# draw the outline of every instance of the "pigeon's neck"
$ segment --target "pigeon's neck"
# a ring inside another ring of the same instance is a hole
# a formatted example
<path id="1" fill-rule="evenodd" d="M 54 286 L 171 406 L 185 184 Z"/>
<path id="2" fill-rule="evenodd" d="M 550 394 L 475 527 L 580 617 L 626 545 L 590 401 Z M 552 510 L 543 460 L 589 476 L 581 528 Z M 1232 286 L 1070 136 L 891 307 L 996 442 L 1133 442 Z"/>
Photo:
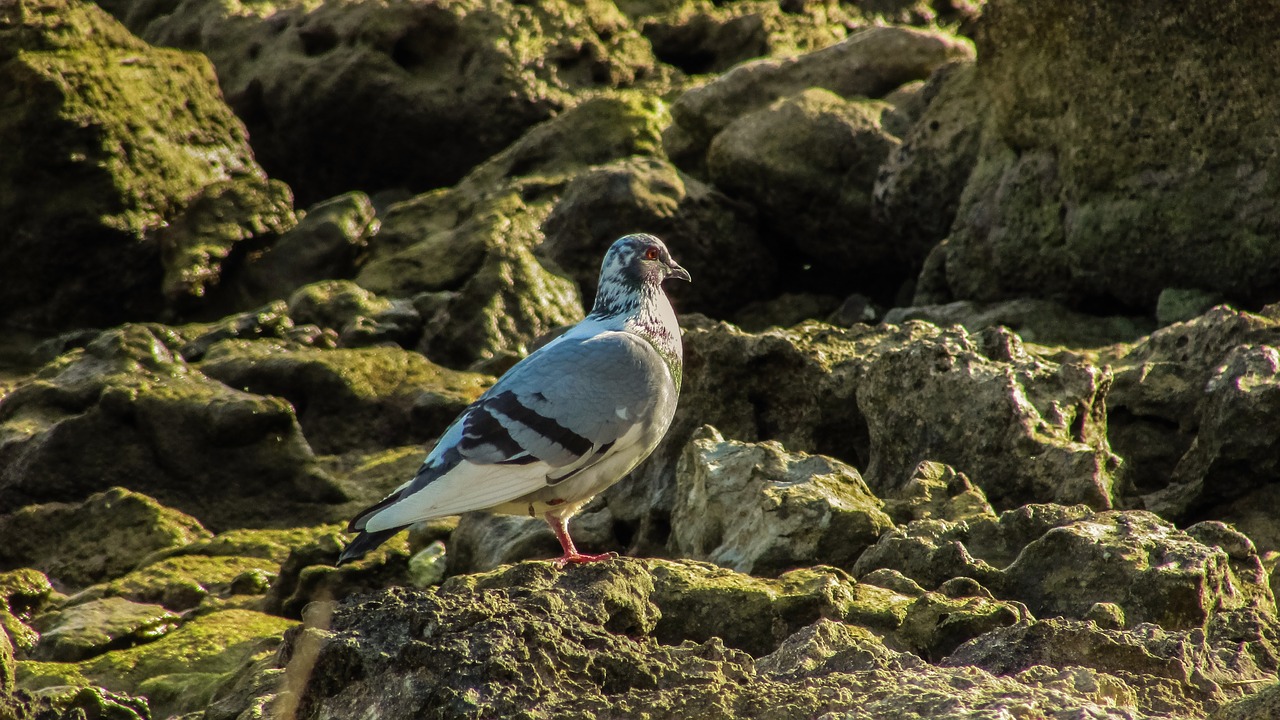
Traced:
<path id="1" fill-rule="evenodd" d="M 623 282 L 606 282 L 601 285 L 592 311 L 588 317 L 609 327 L 632 333 L 650 342 L 663 358 L 679 390 L 682 377 L 682 347 L 679 328 L 674 310 L 660 285 L 650 283 L 633 285 Z"/>

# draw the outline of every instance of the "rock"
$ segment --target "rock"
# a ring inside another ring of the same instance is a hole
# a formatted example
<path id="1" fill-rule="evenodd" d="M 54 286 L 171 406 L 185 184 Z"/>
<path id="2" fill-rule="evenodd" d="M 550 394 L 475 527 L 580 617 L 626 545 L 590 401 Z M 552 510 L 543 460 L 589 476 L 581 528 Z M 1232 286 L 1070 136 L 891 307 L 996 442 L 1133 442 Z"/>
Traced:
<path id="1" fill-rule="evenodd" d="M 807 320 L 820 319 L 838 311 L 840 304 L 839 297 L 832 295 L 801 293 L 784 293 L 767 300 L 759 300 L 743 306 L 731 319 L 734 324 L 748 332 L 761 332 L 776 328 L 788 328 Z M 847 327 L 853 323 L 833 323 Z"/>
<path id="2" fill-rule="evenodd" d="M 97 720 L 151 720 L 152 716 L 147 698 L 109 691 L 99 687 L 84 687 L 72 685 L 47 687 L 33 693 L 24 693 L 30 700 L 30 716 L 36 720 L 43 720 L 55 718 L 87 718 Z M 28 715 L 18 715 L 20 719 Z"/>
<path id="3" fill-rule="evenodd" d="M 658 133 L 666 111 L 652 99 L 621 95 L 592 99 L 529 131 L 520 140 L 467 175 L 455 188 L 423 194 L 388 209 L 381 230 L 370 248 L 370 259 L 355 279 L 360 286 L 391 299 L 411 296 L 426 325 L 418 349 L 438 361 L 460 368 L 510 352 L 522 356 L 539 335 L 582 318 L 582 301 L 571 280 L 542 265 L 531 252 L 543 239 L 538 229 L 572 176 L 592 166 L 632 155 L 652 155 L 659 152 Z"/>
<path id="4" fill-rule="evenodd" d="M 7 230 L 0 248 L 0 304 L 5 322 L 46 330 L 103 325 L 158 315 L 162 307 L 160 250 L 154 234 L 206 188 L 220 182 L 260 184 L 264 177 L 249 148 L 244 127 L 223 103 L 209 62 L 199 54 L 149 47 L 94 4 L 80 0 L 20 0 L 0 33 L 0 85 L 14 89 L 9 117 L 0 127 L 0 145 L 23 150 L 7 153 L 0 163 L 0 226 Z"/>
<path id="5" fill-rule="evenodd" d="M 355 274 L 358 263 L 379 226 L 373 205 L 368 196 L 360 192 L 350 192 L 315 204 L 302 213 L 297 224 L 266 246 L 257 248 L 245 257 L 223 281 L 215 304 L 228 312 L 259 306 L 273 300 L 289 298 L 294 291 L 310 283 L 335 278 L 346 278 Z"/>
<path id="6" fill-rule="evenodd" d="M 1261 315 L 1237 311 L 1221 305 L 1193 320 L 1164 327 L 1120 353 L 1111 361 L 1115 378 L 1108 400 L 1109 434 L 1114 449 L 1126 460 L 1122 472 L 1130 499 L 1175 520 L 1189 519 L 1192 512 L 1204 513 L 1200 517 L 1219 517 L 1217 509 L 1232 505 L 1246 518 L 1249 506 L 1264 502 L 1273 484 L 1264 470 L 1254 475 L 1255 463 L 1267 464 L 1265 453 L 1230 471 L 1225 467 L 1251 443 L 1264 443 L 1271 433 L 1259 430 L 1274 424 L 1268 409 L 1272 373 L 1270 355 L 1280 344 L 1280 318 L 1273 310 Z M 1223 485 L 1224 472 L 1240 475 Z M 1221 515 L 1231 521 L 1237 515 Z"/>
<path id="7" fill-rule="evenodd" d="M 944 464 L 930 461 L 923 461 L 916 468 L 911 477 L 894 498 L 885 499 L 885 512 L 898 524 L 904 524 L 914 520 L 935 519 L 958 522 L 983 518 L 995 518 L 995 514 L 981 488 L 973 485 L 967 476 Z"/>
<path id="8" fill-rule="evenodd" d="M 845 98 L 860 96 L 874 98 L 881 97 L 904 83 L 925 78 L 936 68 L 951 60 L 972 57 L 972 48 L 963 41 L 940 32 L 930 32 L 898 27 L 867 27 L 854 32 L 838 43 L 806 54 L 781 60 L 765 59 L 743 64 L 703 85 L 690 90 L 678 97 L 672 108 L 675 125 L 663 136 L 668 152 L 677 166 L 696 175 L 707 148 L 715 136 L 737 118 L 786 97 L 810 88 L 823 88 Z"/>
<path id="9" fill-rule="evenodd" d="M 611 3 L 578 4 L 548 0 L 526 7 L 481 0 L 454 5 L 344 4 L 316 7 L 303 2 L 280 0 L 263 9 L 214 7 L 195 2 L 160 6 L 116 0 L 117 13 L 148 42 L 202 51 L 212 60 L 229 103 L 246 122 L 258 157 L 271 174 L 290 183 L 305 204 L 355 188 L 370 192 L 403 187 L 415 192 L 453 184 L 478 163 L 506 147 L 530 127 L 561 112 L 592 91 L 650 82 L 661 87 L 663 74 L 645 41 Z"/>
<path id="10" fill-rule="evenodd" d="M 950 597 L 940 592 L 930 592 L 919 597 L 907 607 L 903 622 L 894 635 L 907 650 L 931 662 L 936 662 L 951 654 L 961 644 L 1001 627 L 1011 626 L 1030 619 L 1026 609 L 1010 603 L 996 601 L 988 597 Z"/>
<path id="11" fill-rule="evenodd" d="M 1280 219 L 1273 207 L 1280 160 L 1272 150 L 1280 138 L 1280 81 L 1255 74 L 1257 55 L 1271 46 L 1270 26 L 1280 20 L 1280 7 L 1246 15 L 1213 2 L 1177 7 L 1152 0 L 1121 7 L 1104 2 L 1075 3 L 994 1 L 987 4 L 977 32 L 978 84 L 991 105 L 979 153 L 943 252 L 947 284 L 954 299 L 989 301 L 1027 296 L 1056 299 L 1081 309 L 1102 305 L 1151 312 L 1163 290 L 1172 286 L 1220 293 L 1237 302 L 1262 304 L 1280 293 Z M 1142 67 L 1177 67 L 1177 81 L 1153 87 Z M 1141 17 L 1141 32 L 1119 30 Z M 1210 125 L 1197 121 L 1208 113 L 1216 119 Z"/>
<path id="12" fill-rule="evenodd" d="M 777 256 L 790 264 L 791 285 L 847 293 L 855 289 L 891 299 L 899 283 L 909 277 L 893 245 L 881 242 L 884 231 L 872 218 L 871 192 L 878 168 L 898 141 L 882 129 L 879 118 L 889 106 L 880 101 L 863 99 L 847 100 L 828 90 L 813 87 L 737 117 L 715 136 L 706 154 L 708 174 L 716 186 L 758 208 L 765 235 Z"/>
<path id="13" fill-rule="evenodd" d="M 1133 707 L 1115 708 L 1116 693 L 1101 690 L 1087 678 L 1027 681 L 996 677 L 975 668 L 934 668 L 910 654 L 890 650 L 870 631 L 821 616 L 787 631 L 738 635 L 769 651 L 757 659 L 707 634 L 714 629 L 694 622 L 673 626 L 663 624 L 684 614 L 677 601 L 723 629 L 733 629 L 735 619 L 759 624 L 812 615 L 851 587 L 831 576 L 804 570 L 811 589 L 802 595 L 782 594 L 773 599 L 761 591 L 773 583 L 698 564 L 627 560 L 589 565 L 561 573 L 542 563 L 526 563 L 483 575 L 454 578 L 430 592 L 393 589 L 339 603 L 331 617 L 317 617 L 313 625 L 291 632 L 276 665 L 250 668 L 214 703 L 221 719 L 255 708 L 296 707 L 303 717 L 345 717 L 374 703 L 385 718 L 536 715 L 567 716 L 762 718 L 835 714 L 860 717 L 924 717 L 958 720 L 978 712 L 995 717 L 1021 707 L 1071 717 L 1134 718 Z M 286 665 L 301 673 L 294 698 L 282 693 L 268 679 Z M 708 591 L 690 596 L 686 589 L 706 582 Z M 698 599 L 724 598 L 714 606 L 696 604 Z M 534 685 L 523 680 L 532 671 L 542 680 Z"/>
<path id="14" fill-rule="evenodd" d="M 1026 353 L 1016 335 L 1003 331 L 975 336 L 949 329 L 883 353 L 870 364 L 856 399 L 869 429 L 871 453 L 865 476 L 873 491 L 885 496 L 905 484 L 921 459 L 947 463 L 975 479 L 995 507 L 1006 508 L 1030 502 L 1086 503 L 1096 508 L 1109 508 L 1115 500 L 1114 476 L 1119 460 L 1107 445 L 1105 400 L 1111 380 L 1109 371 L 1081 362 L 1058 364 L 1039 360 Z"/>
<path id="15" fill-rule="evenodd" d="M 269 245 L 297 224 L 292 194 L 283 182 L 263 178 L 243 177 L 211 184 L 192 197 L 171 222 L 156 233 L 165 273 L 163 291 L 170 304 L 184 310 L 198 306 L 199 302 L 222 282 L 224 266 L 238 264 L 249 252 L 245 247 Z"/>
<path id="16" fill-rule="evenodd" d="M 744 573 L 771 576 L 793 568 L 818 562 L 850 568 L 859 555 L 893 524 L 853 468 L 827 457 L 788 452 L 776 442 L 753 444 L 727 441 L 713 428 L 706 426 L 696 431 L 677 468 L 672 526 L 671 549 L 676 556 L 704 560 Z"/>
<path id="17" fill-rule="evenodd" d="M 1207 720 L 1266 720 L 1280 716 L 1280 683 L 1263 686 L 1256 694 L 1222 705 L 1209 715 Z"/>
<path id="18" fill-rule="evenodd" d="M 0 573 L 0 644 L 7 644 L 11 656 L 13 651 L 24 654 L 30 652 L 40 639 L 40 634 L 31 625 L 33 617 L 41 612 L 51 600 L 54 592 L 47 577 L 34 569 L 25 568 Z M 0 682 L 0 698 L 13 685 Z M 0 647 L 0 656 L 4 648 Z"/>
<path id="19" fill-rule="evenodd" d="M 751 300 L 774 294 L 779 260 L 758 240 L 754 212 L 710 186 L 677 170 L 668 161 L 650 157 L 633 157 L 584 171 L 571 181 L 544 224 L 545 241 L 537 249 L 538 256 L 548 258 L 574 278 L 586 299 L 594 297 L 603 254 L 619 236 L 641 230 L 661 237 L 683 267 L 689 270 L 695 281 L 688 284 L 672 284 L 666 289 L 681 312 L 701 312 L 721 317 Z"/>
<path id="20" fill-rule="evenodd" d="M 937 68 L 920 92 L 919 102 L 924 106 L 919 118 L 912 123 L 881 165 L 872 191 L 873 213 L 878 225 L 890 233 L 901 248 L 899 252 L 919 269 L 930 252 L 949 232 L 979 149 L 983 119 L 987 110 L 988 99 L 978 86 L 975 64 L 970 60 L 960 60 Z M 917 304 L 937 304 L 940 299 L 923 296 L 917 287 Z"/>
<path id="21" fill-rule="evenodd" d="M 414 352 L 392 347 L 281 352 L 264 343 L 241 343 L 214 348 L 198 366 L 203 373 L 232 387 L 257 395 L 283 397 L 293 405 L 308 443 L 318 452 L 330 454 L 411 444 L 439 436 L 461 411 L 482 393 L 492 381 L 487 376 L 450 370 L 433 363 Z"/>
<path id="22" fill-rule="evenodd" d="M 93 493 L 118 485 L 152 496 L 165 505 L 194 516 L 204 525 L 218 530 L 231 525 L 284 524 L 295 513 L 313 516 L 328 504 L 345 499 L 339 488 L 320 472 L 287 401 L 236 391 L 199 373 L 174 354 L 164 339 L 179 345 L 180 339 L 142 326 L 127 325 L 104 332 L 84 349 L 71 351 L 41 369 L 36 378 L 4 397 L 0 412 L 0 506 L 19 507 L 34 503 L 79 501 Z"/>
<path id="23" fill-rule="evenodd" d="M 1237 693 L 1227 688 L 1259 682 L 1277 666 L 1274 648 L 1263 636 L 1274 629 L 1274 619 L 1261 624 L 1251 611 L 1232 611 L 1232 622 L 1211 623 L 1207 630 L 1168 631 L 1153 625 L 1143 625 L 1127 630 L 1105 630 L 1085 621 L 1057 618 L 1034 621 L 997 629 L 967 643 L 941 662 L 944 667 L 977 667 L 1002 676 L 1020 674 L 1038 666 L 1088 668 L 1121 678 L 1136 697 L 1136 710 L 1144 716 L 1167 717 L 1204 717 L 1208 708 L 1217 706 Z"/>
<path id="24" fill-rule="evenodd" d="M 28 567 L 40 570 L 63 586 L 79 587 L 119 577 L 135 567 L 149 554 L 158 550 L 181 546 L 210 535 L 195 518 L 162 505 L 147 496 L 118 487 L 92 495 L 79 504 L 55 503 L 28 506 L 0 518 L 0 563 L 13 567 Z"/>
<path id="25" fill-rule="evenodd" d="M 267 612 L 300 620 L 306 608 L 313 602 L 328 603 L 359 593 L 369 592 L 392 586 L 409 585 L 410 550 L 404 535 L 399 535 L 358 561 L 339 567 L 333 566 L 347 541 L 336 526 L 322 528 L 310 541 L 291 548 L 288 556 L 280 565 L 262 606 Z"/>
<path id="26" fill-rule="evenodd" d="M 889 324 L 899 324 L 912 320 L 922 320 L 941 326 L 956 324 L 964 326 L 969 333 L 977 333 L 989 327 L 1004 326 L 1017 333 L 1023 341 L 1047 346 L 1059 345 L 1075 348 L 1091 348 L 1136 341 L 1153 331 L 1155 327 L 1148 319 L 1124 316 L 1099 317 L 1074 311 L 1061 304 L 1048 300 L 1026 298 L 990 303 L 977 303 L 969 301 L 957 301 L 945 304 L 894 308 L 886 312 L 882 322 Z"/>
<path id="27" fill-rule="evenodd" d="M 116 693 L 146 695 L 155 717 L 167 717 L 200 710 L 206 706 L 213 691 L 230 673 L 252 658 L 260 658 L 274 652 L 285 630 L 295 624 L 291 621 L 247 610 L 227 610 L 197 617 L 156 641 L 128 649 L 117 650 L 74 664 L 25 661 L 18 663 L 18 686 L 30 691 L 60 685 L 97 685 Z"/>
<path id="28" fill-rule="evenodd" d="M 1205 627 L 1218 613 L 1252 607 L 1274 617 L 1275 603 L 1253 546 L 1238 551 L 1246 562 L 1251 551 L 1254 572 L 1234 572 L 1227 551 L 1200 542 L 1147 512 L 1104 512 L 1049 531 L 1025 547 L 1014 562 L 1003 571 L 996 587 L 1001 597 L 1021 600 L 1037 617 L 1060 616 L 1084 619 L 1096 602 L 1111 602 L 1121 607 L 1128 624 L 1153 623 L 1170 631 Z"/>
<path id="29" fill-rule="evenodd" d="M 455 531 L 448 537 L 448 575 L 491 571 L 503 565 L 531 559 L 552 559 L 562 554 L 561 547 L 543 518 L 475 512 L 462 515 Z M 589 553 L 610 552 L 627 553 L 627 547 L 616 531 L 613 517 L 605 503 L 595 500 L 587 506 L 587 512 L 573 518 L 572 531 L 576 546 Z"/>
<path id="30" fill-rule="evenodd" d="M 1156 306 L 1156 320 L 1160 327 L 1191 320 L 1215 307 L 1226 302 L 1221 294 L 1192 289 L 1166 288 L 1158 295 Z"/>
<path id="31" fill-rule="evenodd" d="M 41 630 L 41 639 L 29 656 L 35 660 L 62 662 L 78 662 L 112 650 L 127 648 L 158 639 L 177 627 L 180 618 L 159 605 L 140 604 L 116 597 L 77 604 L 42 616 L 36 621 Z"/>
<path id="32" fill-rule="evenodd" d="M 970 336 L 960 329 L 943 330 L 920 322 L 896 326 L 838 328 L 816 322 L 750 335 L 728 325 L 684 317 L 685 376 L 680 406 L 664 441 L 631 477 L 602 494 L 619 537 L 626 538 L 632 554 L 660 554 L 668 543 L 676 463 L 695 429 L 709 423 L 725 435 L 748 443 L 772 438 L 790 451 L 825 454 L 858 468 L 875 495 L 893 498 L 922 460 L 942 461 L 971 478 L 998 509 L 1033 500 L 1086 498 L 1102 507 L 1110 503 L 1115 459 L 1106 447 L 1104 398 L 1108 379 L 1104 371 L 1077 360 L 1058 365 L 1026 354 L 1014 335 L 999 333 Z M 934 353 L 954 358 L 956 372 L 940 370 L 927 359 Z M 982 398 L 986 420 L 973 421 L 975 398 Z"/>

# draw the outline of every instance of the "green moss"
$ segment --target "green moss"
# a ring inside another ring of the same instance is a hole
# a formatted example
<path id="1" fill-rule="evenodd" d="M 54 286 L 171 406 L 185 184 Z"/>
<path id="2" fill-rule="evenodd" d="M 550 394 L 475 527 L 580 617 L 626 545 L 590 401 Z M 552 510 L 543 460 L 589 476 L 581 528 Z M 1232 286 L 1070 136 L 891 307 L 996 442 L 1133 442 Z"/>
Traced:
<path id="1" fill-rule="evenodd" d="M 229 594 L 234 581 L 246 572 L 261 571 L 273 574 L 278 571 L 279 563 L 268 558 L 235 556 L 214 557 L 199 555 L 181 555 L 162 559 L 140 568 L 116 580 L 89 588 L 78 596 L 85 599 L 117 596 L 140 602 L 158 603 L 172 610 L 185 610 L 197 607 L 207 596 Z"/>
<path id="2" fill-rule="evenodd" d="M 15 678 L 18 688 L 31 691 L 43 688 L 62 686 L 87 686 L 93 683 L 81 671 L 79 664 L 22 660 L 16 663 Z"/>

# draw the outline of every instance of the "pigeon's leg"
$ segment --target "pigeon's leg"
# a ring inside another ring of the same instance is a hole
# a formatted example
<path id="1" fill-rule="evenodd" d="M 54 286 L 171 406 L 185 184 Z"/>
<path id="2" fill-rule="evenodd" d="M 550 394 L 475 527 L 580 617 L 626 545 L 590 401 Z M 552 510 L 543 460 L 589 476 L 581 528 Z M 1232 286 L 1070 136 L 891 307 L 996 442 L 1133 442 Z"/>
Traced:
<path id="1" fill-rule="evenodd" d="M 558 515 L 552 512 L 547 512 L 544 516 L 562 546 L 564 554 L 553 561 L 557 568 L 563 569 L 568 563 L 578 564 L 610 559 L 617 557 L 617 553 L 612 552 L 600 554 L 583 554 L 577 550 L 568 531 L 568 517 Z"/>

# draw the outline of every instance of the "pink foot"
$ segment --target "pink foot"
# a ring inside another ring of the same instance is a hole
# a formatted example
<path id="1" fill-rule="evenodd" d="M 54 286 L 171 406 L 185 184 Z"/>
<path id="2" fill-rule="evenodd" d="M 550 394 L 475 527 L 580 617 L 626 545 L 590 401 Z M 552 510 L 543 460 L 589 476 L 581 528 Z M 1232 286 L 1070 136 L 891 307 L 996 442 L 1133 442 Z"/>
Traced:
<path id="1" fill-rule="evenodd" d="M 572 554 L 566 554 L 552 561 L 555 566 L 559 569 L 563 569 L 567 564 L 582 564 L 613 559 L 618 557 L 618 553 L 614 552 L 610 552 L 599 554 L 585 554 L 576 552 Z"/>

